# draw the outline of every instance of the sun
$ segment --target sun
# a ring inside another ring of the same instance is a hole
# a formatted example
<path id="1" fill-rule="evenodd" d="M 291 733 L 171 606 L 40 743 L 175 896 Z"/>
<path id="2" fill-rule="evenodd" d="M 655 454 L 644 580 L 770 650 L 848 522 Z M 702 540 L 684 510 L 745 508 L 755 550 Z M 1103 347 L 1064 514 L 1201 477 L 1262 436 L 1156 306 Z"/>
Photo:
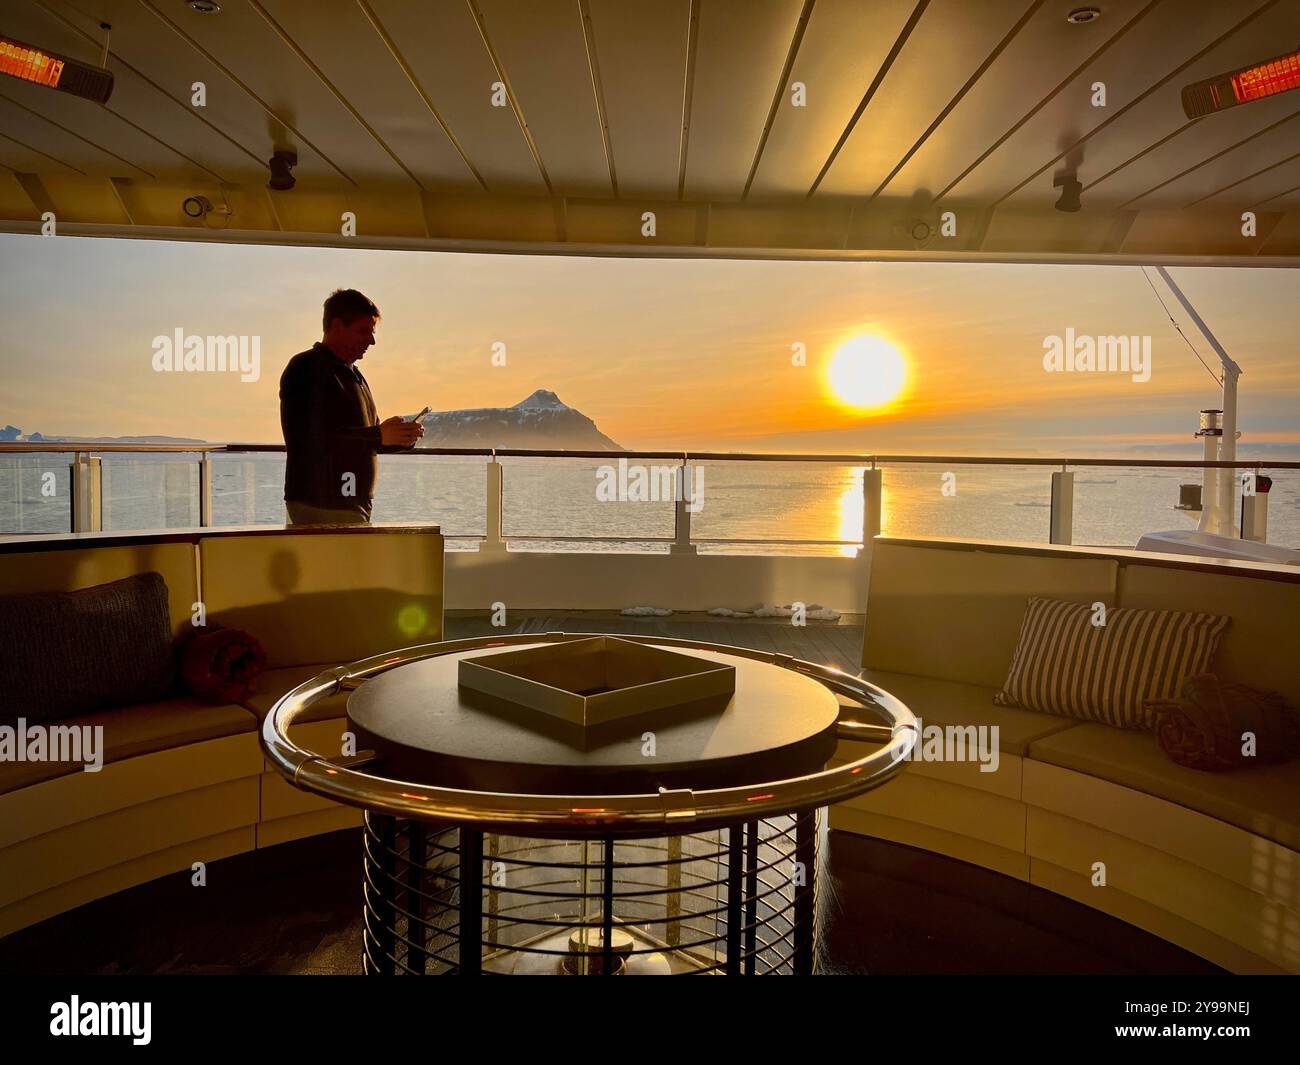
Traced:
<path id="1" fill-rule="evenodd" d="M 829 362 L 828 375 L 830 387 L 836 398 L 845 405 L 860 408 L 871 408 L 885 405 L 897 398 L 907 381 L 907 362 L 895 345 L 878 336 L 862 335 L 847 340 L 836 349 Z"/>

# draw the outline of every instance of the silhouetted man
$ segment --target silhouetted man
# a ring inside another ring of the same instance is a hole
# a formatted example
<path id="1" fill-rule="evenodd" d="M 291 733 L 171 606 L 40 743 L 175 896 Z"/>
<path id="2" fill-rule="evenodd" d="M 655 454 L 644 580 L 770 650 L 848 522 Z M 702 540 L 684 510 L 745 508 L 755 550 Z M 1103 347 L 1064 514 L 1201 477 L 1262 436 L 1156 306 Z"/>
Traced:
<path id="1" fill-rule="evenodd" d="M 424 434 L 423 426 L 394 415 L 380 424 L 369 386 L 355 364 L 375 342 L 375 329 L 381 313 L 367 297 L 352 288 L 333 292 L 323 305 L 323 340 L 290 360 L 280 380 L 280 414 L 286 449 L 285 502 L 291 524 L 364 524 L 370 521 L 379 450 L 401 450 L 413 446 Z"/>

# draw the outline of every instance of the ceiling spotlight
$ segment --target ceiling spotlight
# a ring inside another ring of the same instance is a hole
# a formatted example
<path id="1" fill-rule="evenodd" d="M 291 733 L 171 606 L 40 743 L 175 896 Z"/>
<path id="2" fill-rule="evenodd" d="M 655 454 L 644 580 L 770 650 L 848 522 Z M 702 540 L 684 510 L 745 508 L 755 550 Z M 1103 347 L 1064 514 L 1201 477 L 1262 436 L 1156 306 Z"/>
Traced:
<path id="1" fill-rule="evenodd" d="M 0 73 L 43 86 L 102 103 L 108 100 L 113 90 L 114 76 L 110 71 L 80 63 L 66 56 L 22 43 L 5 35 L 0 35 Z"/>
<path id="2" fill-rule="evenodd" d="M 1074 213 L 1081 209 L 1081 194 L 1083 187 L 1075 174 L 1065 173 L 1056 176 L 1053 182 L 1053 188 L 1061 188 L 1061 194 L 1054 206 L 1059 211 Z"/>
<path id="3" fill-rule="evenodd" d="M 203 14 L 212 14 L 220 11 L 220 5 L 214 0 L 187 0 L 187 4 L 193 11 Z"/>
<path id="4" fill-rule="evenodd" d="M 1238 105 L 1300 88 L 1300 51 L 1295 51 L 1260 63 L 1206 79 L 1185 87 L 1181 95 L 1184 112 L 1189 119 L 1197 118 Z"/>
<path id="5" fill-rule="evenodd" d="M 1088 6 L 1090 7 L 1082 7 L 1071 10 L 1066 17 L 1067 22 L 1074 24 L 1085 24 L 1090 23 L 1098 19 L 1101 15 L 1101 9 L 1097 7 Z"/>
<path id="6" fill-rule="evenodd" d="M 233 214 L 233 210 L 226 201 L 219 205 L 214 205 L 207 197 L 200 195 L 185 197 L 182 204 L 183 213 L 190 218 L 198 220 L 206 220 L 211 215 L 228 218 Z"/>
<path id="7" fill-rule="evenodd" d="M 297 151 L 280 149 L 275 151 L 268 163 L 271 173 L 271 177 L 267 184 L 270 189 L 281 191 L 292 189 L 295 185 L 296 181 L 291 172 L 297 163 Z"/>

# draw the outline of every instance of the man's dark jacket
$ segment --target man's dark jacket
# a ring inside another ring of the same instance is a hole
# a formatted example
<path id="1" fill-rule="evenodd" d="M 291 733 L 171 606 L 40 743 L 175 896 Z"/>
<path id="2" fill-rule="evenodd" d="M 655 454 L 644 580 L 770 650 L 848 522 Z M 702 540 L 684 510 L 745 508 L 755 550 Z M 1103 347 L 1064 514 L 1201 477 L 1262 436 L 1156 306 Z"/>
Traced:
<path id="1" fill-rule="evenodd" d="M 321 342 L 292 357 L 280 379 L 280 414 L 286 449 L 285 500 L 329 508 L 355 510 L 369 519 L 377 470 L 377 454 L 382 445 L 375 405 L 368 384 L 358 369 L 347 364 Z M 346 495 L 345 473 L 353 475 L 355 495 Z"/>

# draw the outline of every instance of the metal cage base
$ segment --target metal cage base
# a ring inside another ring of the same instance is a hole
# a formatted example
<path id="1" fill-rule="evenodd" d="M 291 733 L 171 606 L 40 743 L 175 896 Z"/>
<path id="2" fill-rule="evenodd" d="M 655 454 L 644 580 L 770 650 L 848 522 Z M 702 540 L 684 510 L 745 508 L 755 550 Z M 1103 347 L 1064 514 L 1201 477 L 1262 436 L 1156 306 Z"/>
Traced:
<path id="1" fill-rule="evenodd" d="M 812 974 L 816 955 L 815 893 L 823 811 L 778 815 L 703 832 L 647 838 L 542 839 L 492 833 L 367 812 L 364 831 L 364 967 L 366 974 L 439 975 L 597 975 Z"/>

